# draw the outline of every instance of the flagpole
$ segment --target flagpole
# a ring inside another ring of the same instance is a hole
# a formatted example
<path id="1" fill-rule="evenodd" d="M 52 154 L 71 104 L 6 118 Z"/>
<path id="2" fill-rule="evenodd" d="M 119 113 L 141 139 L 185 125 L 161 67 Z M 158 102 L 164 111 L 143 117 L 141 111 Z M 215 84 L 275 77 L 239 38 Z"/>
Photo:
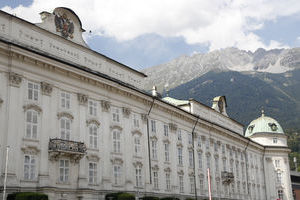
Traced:
<path id="1" fill-rule="evenodd" d="M 211 191 L 211 185 L 210 172 L 210 168 L 207 168 L 207 172 L 208 182 L 208 188 L 209 196 L 209 200 L 212 200 Z"/>
<path id="2" fill-rule="evenodd" d="M 6 154 L 5 169 L 5 174 L 4 181 L 3 196 L 3 200 L 5 200 L 6 192 L 6 188 L 7 176 L 8 162 L 9 150 L 9 146 L 7 146 L 6 149 Z"/>

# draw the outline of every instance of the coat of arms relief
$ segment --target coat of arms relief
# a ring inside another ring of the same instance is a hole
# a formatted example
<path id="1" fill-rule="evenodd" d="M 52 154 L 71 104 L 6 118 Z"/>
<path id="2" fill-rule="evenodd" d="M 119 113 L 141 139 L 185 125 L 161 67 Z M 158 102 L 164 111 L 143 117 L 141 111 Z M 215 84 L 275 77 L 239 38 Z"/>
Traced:
<path id="1" fill-rule="evenodd" d="M 61 15 L 57 13 L 55 13 L 55 21 L 56 31 L 61 33 L 62 36 L 67 39 L 68 37 L 72 39 L 73 39 L 74 27 L 73 21 L 67 17 L 67 15 L 65 13 Z"/>

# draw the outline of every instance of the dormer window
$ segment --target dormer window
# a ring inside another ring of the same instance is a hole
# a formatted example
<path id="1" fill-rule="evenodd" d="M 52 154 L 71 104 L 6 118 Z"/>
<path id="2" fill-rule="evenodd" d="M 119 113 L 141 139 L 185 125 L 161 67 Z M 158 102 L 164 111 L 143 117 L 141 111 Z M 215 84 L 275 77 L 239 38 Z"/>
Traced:
<path id="1" fill-rule="evenodd" d="M 276 124 L 274 123 L 270 123 L 267 125 L 269 125 L 272 131 L 277 131 L 278 128 Z"/>
<path id="2" fill-rule="evenodd" d="M 273 138 L 273 144 L 277 144 L 278 142 L 278 138 Z"/>
<path id="3" fill-rule="evenodd" d="M 252 125 L 248 127 L 249 133 L 252 133 L 253 130 L 255 125 Z"/>

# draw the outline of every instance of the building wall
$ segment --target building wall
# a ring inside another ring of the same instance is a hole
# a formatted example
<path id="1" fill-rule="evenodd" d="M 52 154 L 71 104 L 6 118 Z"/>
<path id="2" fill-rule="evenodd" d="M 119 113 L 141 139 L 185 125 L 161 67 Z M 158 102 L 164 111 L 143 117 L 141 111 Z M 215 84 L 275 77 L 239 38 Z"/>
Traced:
<path id="1" fill-rule="evenodd" d="M 40 191 L 49 194 L 50 199 L 102 199 L 106 193 L 118 191 L 126 191 L 142 195 L 171 196 L 175 195 L 183 199 L 195 196 L 193 178 L 196 178 L 196 191 L 199 198 L 208 198 L 207 168 L 210 167 L 213 197 L 233 199 L 274 199 L 279 185 L 274 185 L 275 175 L 274 167 L 269 160 L 278 159 L 283 160 L 281 167 L 283 177 L 281 186 L 284 191 L 285 199 L 290 199 L 291 190 L 289 185 L 287 156 L 288 150 L 281 148 L 272 149 L 266 154 L 264 147 L 240 135 L 241 125 L 224 116 L 225 126 L 222 126 L 222 117 L 219 113 L 210 115 L 209 118 L 199 118 L 156 98 L 152 107 L 153 98 L 138 89 L 131 86 L 127 86 L 121 82 L 86 72 L 66 63 L 33 52 L 24 44 L 19 47 L 13 44 L 7 44 L 3 39 L 0 43 L 0 97 L 3 101 L 0 106 L 0 130 L 1 158 L 5 158 L 5 146 L 10 146 L 8 169 L 8 192 L 21 191 Z M 62 138 L 62 119 L 70 121 L 70 137 L 66 139 L 65 144 L 77 145 L 82 141 L 87 147 L 86 154 L 81 154 L 76 150 L 60 152 L 50 150 L 50 139 Z M 30 111 L 37 114 L 37 136 L 28 135 L 27 120 Z M 90 129 L 92 125 L 97 127 L 97 148 L 90 146 Z M 28 99 L 30 83 L 37 84 L 38 101 Z M 70 108 L 62 108 L 62 92 L 70 94 Z M 92 169 L 90 164 L 97 164 L 93 172 L 97 172 L 95 183 L 88 180 Z M 92 99 L 96 105 L 96 116 L 89 114 L 89 103 Z M 138 156 L 135 152 L 135 137 L 139 137 L 141 152 Z M 141 169 L 141 185 L 136 185 L 136 169 Z M 116 184 L 114 172 L 120 166 L 121 174 Z M 169 144 L 169 162 L 165 157 L 165 144 Z M 0 171 L 4 175 L 5 162 L 0 158 Z M 234 178 L 222 177 L 223 172 L 229 172 L 233 173 Z M 167 189 L 166 173 L 170 173 L 170 187 Z M 68 175 L 68 181 L 62 181 L 61 171 Z M 191 161 L 190 152 L 194 152 L 195 160 L 195 165 Z M 182 149 L 182 162 L 179 162 L 178 152 Z M 134 126 L 134 115 L 138 121 L 139 126 Z M 120 144 L 120 150 L 114 151 L 114 147 L 118 149 L 118 140 Z M 115 120 L 116 114 L 118 109 L 119 120 Z M 154 122 L 156 126 L 155 131 L 151 129 Z M 3 176 L 1 176 L 0 186 L 3 185 Z M 146 115 L 152 106 L 150 116 Z M 156 141 L 156 151 L 152 148 Z M 149 129 L 149 138 L 147 132 L 147 122 Z M 200 165 L 199 159 L 201 154 L 202 161 Z M 59 36 L 51 36 L 52 40 Z M 179 177 L 183 177 L 182 185 Z M 28 26 L 21 23 L 18 26 Z M 168 135 L 164 133 L 168 128 Z M 120 132 L 120 139 L 117 133 Z M 42 37 L 47 37 L 48 33 Z M 195 130 L 192 134 L 195 125 Z"/>

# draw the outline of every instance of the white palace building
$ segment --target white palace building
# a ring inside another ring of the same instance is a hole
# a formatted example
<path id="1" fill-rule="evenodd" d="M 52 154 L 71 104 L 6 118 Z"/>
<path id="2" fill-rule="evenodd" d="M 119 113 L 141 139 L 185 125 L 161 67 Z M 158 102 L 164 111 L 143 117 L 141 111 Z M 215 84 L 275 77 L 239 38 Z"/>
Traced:
<path id="1" fill-rule="evenodd" d="M 226 100 L 224 96 L 214 98 L 212 108 L 194 100 L 178 100 L 170 97 L 160 98 L 154 89 L 152 95 L 144 91 L 145 75 L 120 63 L 90 49 L 82 38 L 83 27 L 80 20 L 74 12 L 68 8 L 58 7 L 51 13 L 41 12 L 42 23 L 33 24 L 10 14 L 0 11 L 0 172 L 0 196 L 2 200 L 4 184 L 6 187 L 6 194 L 19 191 L 36 191 L 48 194 L 50 200 L 103 200 L 106 194 L 121 191 L 132 193 L 138 196 L 176 197 L 184 200 L 188 198 L 208 199 L 209 193 L 208 181 L 210 184 L 213 199 L 292 200 L 292 195 L 288 157 L 287 138 L 278 122 L 264 115 L 251 122 L 244 135 L 242 125 L 227 116 L 226 109 Z M 8 162 L 5 160 L 8 145 Z M 210 168 L 210 177 L 207 172 Z"/>

